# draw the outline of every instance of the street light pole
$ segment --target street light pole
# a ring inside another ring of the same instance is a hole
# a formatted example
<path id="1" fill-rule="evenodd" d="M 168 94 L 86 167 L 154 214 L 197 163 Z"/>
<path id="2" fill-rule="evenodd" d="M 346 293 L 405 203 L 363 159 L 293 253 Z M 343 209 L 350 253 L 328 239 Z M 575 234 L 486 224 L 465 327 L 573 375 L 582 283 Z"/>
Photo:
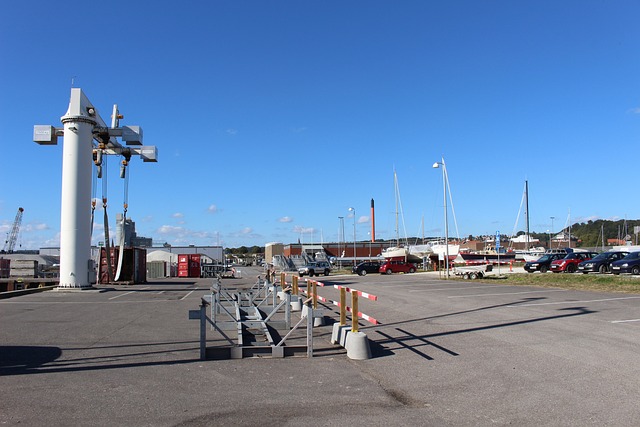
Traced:
<path id="1" fill-rule="evenodd" d="M 446 277 L 449 278 L 450 277 L 449 266 L 449 255 L 448 232 L 448 220 L 447 197 L 447 185 L 446 166 L 443 157 L 441 162 L 436 162 L 433 164 L 433 168 L 438 168 L 442 165 L 443 183 L 443 200 L 444 210 L 445 232 L 445 259 Z"/>
<path id="2" fill-rule="evenodd" d="M 348 210 L 353 212 L 353 245 L 354 267 L 356 264 L 356 212 L 355 208 L 351 207 Z"/>
<path id="3" fill-rule="evenodd" d="M 343 256 L 342 251 L 342 243 L 344 240 L 344 217 L 340 216 L 338 218 L 340 223 L 339 234 L 338 255 L 340 257 L 340 261 L 339 265 L 341 269 L 342 267 L 342 260 Z"/>

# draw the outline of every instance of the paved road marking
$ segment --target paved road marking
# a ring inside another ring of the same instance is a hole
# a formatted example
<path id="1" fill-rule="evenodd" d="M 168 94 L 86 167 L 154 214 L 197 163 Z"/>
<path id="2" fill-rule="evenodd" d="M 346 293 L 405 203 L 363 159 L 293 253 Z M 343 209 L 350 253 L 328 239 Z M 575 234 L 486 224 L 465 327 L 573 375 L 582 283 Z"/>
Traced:
<path id="1" fill-rule="evenodd" d="M 510 306 L 513 307 L 536 306 L 550 305 L 571 304 L 584 303 L 597 302 L 612 301 L 621 300 L 636 299 L 640 298 L 640 296 L 636 296 L 632 297 L 611 298 L 591 300 L 571 301 L 555 302 L 539 303 L 521 304 Z"/>
<path id="2" fill-rule="evenodd" d="M 430 289 L 432 288 L 426 289 L 422 289 L 410 290 L 407 292 L 415 292 L 436 291 L 457 290 L 478 289 L 490 288 L 495 287 L 504 287 L 504 285 L 483 285 L 485 286 L 465 287 L 450 287 L 446 288 Z"/>
<path id="3" fill-rule="evenodd" d="M 630 320 L 625 320 L 611 321 L 611 323 L 623 323 L 636 322 L 640 322 L 640 319 L 634 319 Z"/>
<path id="4" fill-rule="evenodd" d="M 181 301 L 185 299 L 194 292 L 196 292 L 194 291 L 198 289 L 195 289 L 193 290 L 188 293 L 183 297 L 180 299 Z"/>
<path id="5" fill-rule="evenodd" d="M 568 290 L 562 289 L 558 289 L 556 290 L 540 290 L 534 291 L 516 292 L 485 294 L 464 295 L 458 296 L 450 296 L 447 298 L 460 298 L 479 297 L 492 296 L 513 295 L 528 294 L 532 293 L 549 292 L 564 292 Z M 521 307 L 524 305 L 515 305 L 512 307 Z M 531 305 L 536 305 L 534 304 L 528 304 Z"/>
<path id="6" fill-rule="evenodd" d="M 127 292 L 117 295 L 113 297 L 109 298 L 109 300 L 112 300 L 120 297 L 126 295 L 131 294 L 137 292 L 135 291 L 131 291 Z M 145 287 L 138 290 L 144 290 L 149 289 L 149 287 Z"/>

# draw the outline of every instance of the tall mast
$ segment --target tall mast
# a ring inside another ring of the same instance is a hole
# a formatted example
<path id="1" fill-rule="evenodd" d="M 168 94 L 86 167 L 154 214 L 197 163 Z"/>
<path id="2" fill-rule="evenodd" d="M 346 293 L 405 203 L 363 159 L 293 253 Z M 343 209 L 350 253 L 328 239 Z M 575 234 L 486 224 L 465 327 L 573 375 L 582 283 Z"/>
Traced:
<path id="1" fill-rule="evenodd" d="M 525 250 L 529 250 L 530 235 L 529 224 L 529 213 L 528 192 L 528 182 L 529 181 L 525 180 L 525 208 L 526 230 L 526 239 Z"/>
<path id="2" fill-rule="evenodd" d="M 395 204 L 395 220 L 396 242 L 396 246 L 399 246 L 399 226 L 398 221 L 399 209 L 398 205 L 399 201 L 398 188 L 397 175 L 395 169 L 394 170 L 394 182 Z"/>
<path id="3" fill-rule="evenodd" d="M 375 213 L 374 200 L 372 197 L 371 202 L 371 242 L 375 242 Z"/>

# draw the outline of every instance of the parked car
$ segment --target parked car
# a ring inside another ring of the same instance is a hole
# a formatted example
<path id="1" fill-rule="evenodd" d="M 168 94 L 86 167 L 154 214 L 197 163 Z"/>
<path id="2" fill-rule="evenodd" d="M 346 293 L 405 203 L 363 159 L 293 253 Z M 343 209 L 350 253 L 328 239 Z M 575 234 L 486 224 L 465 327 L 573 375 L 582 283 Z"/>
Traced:
<path id="1" fill-rule="evenodd" d="M 312 262 L 302 267 L 298 268 L 298 273 L 300 277 L 307 275 L 311 277 L 317 275 L 323 274 L 327 277 L 329 275 L 331 268 L 329 263 L 325 261 L 320 261 L 318 262 Z"/>
<path id="2" fill-rule="evenodd" d="M 379 272 L 383 274 L 389 274 L 402 272 L 405 273 L 414 273 L 417 269 L 417 265 L 413 263 L 410 263 L 403 261 L 388 260 L 382 264 L 379 269 Z"/>
<path id="3" fill-rule="evenodd" d="M 598 255 L 598 253 L 594 252 L 571 252 L 561 259 L 552 261 L 550 267 L 550 271 L 557 273 L 562 272 L 573 273 L 577 271 L 577 267 L 579 263 L 589 260 Z"/>
<path id="4" fill-rule="evenodd" d="M 357 274 L 361 276 L 364 276 L 369 273 L 378 273 L 381 265 L 379 261 L 365 261 L 367 262 L 362 262 L 358 264 L 352 268 L 352 272 Z"/>
<path id="5" fill-rule="evenodd" d="M 611 270 L 614 275 L 617 275 L 623 273 L 630 273 L 634 275 L 640 274 L 640 252 L 632 252 L 622 259 L 617 261 L 614 261 L 611 265 Z"/>
<path id="6" fill-rule="evenodd" d="M 584 261 L 578 264 L 578 270 L 585 274 L 592 272 L 607 273 L 611 271 L 611 264 L 614 262 L 622 259 L 630 253 L 627 251 L 610 251 L 601 253 L 590 260 Z"/>
<path id="7" fill-rule="evenodd" d="M 545 273 L 549 270 L 551 263 L 555 260 L 563 259 L 566 255 L 566 253 L 549 253 L 543 255 L 538 259 L 536 261 L 526 262 L 524 266 L 525 271 L 532 273 L 536 271 L 540 271 L 541 273 Z"/>

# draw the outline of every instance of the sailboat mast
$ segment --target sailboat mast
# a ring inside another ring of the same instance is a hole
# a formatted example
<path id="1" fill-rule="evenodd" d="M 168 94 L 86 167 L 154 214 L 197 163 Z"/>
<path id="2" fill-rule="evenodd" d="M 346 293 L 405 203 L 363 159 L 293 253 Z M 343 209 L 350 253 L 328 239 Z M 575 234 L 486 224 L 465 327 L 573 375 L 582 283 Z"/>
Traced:
<path id="1" fill-rule="evenodd" d="M 528 192 L 528 182 L 529 181 L 525 180 L 525 208 L 526 230 L 526 241 L 525 248 L 528 252 L 529 248 L 530 235 L 529 224 L 529 213 Z"/>
<path id="2" fill-rule="evenodd" d="M 394 182 L 395 204 L 395 220 L 396 242 L 396 246 L 399 246 L 399 224 L 398 220 L 399 210 L 399 202 L 398 198 L 399 198 L 398 192 L 399 192 L 397 179 L 397 175 L 395 169 L 394 170 Z"/>

